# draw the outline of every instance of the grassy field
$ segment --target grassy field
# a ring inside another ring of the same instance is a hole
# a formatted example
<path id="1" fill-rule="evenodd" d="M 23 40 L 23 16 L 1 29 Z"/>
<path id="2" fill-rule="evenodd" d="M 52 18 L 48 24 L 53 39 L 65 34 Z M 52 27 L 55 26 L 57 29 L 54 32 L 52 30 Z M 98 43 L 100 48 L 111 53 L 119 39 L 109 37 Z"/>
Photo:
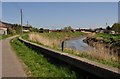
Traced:
<path id="1" fill-rule="evenodd" d="M 29 73 L 27 72 L 29 74 L 33 77 L 67 77 L 76 78 L 75 72 L 71 70 L 70 70 L 66 67 L 60 65 L 58 66 L 54 65 L 56 64 L 51 63 L 47 60 L 50 60 L 46 58 L 41 54 L 36 54 L 39 52 L 36 52 L 33 50 L 27 47 L 17 39 L 13 39 L 15 40 L 11 41 L 11 44 L 13 48 L 16 52 L 16 53 L 21 60 L 22 58 L 22 60 L 26 65 L 28 68 L 29 71 L 30 69 Z"/>

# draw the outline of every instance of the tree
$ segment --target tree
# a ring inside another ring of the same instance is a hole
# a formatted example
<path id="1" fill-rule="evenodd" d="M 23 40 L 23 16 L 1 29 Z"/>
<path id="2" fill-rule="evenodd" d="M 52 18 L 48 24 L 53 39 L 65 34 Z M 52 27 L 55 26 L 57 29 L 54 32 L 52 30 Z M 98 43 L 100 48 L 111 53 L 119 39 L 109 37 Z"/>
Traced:
<path id="1" fill-rule="evenodd" d="M 108 26 L 107 25 L 106 30 L 111 30 L 111 28 L 112 27 Z"/>
<path id="2" fill-rule="evenodd" d="M 64 27 L 64 30 L 70 31 L 74 29 L 70 26 L 66 26 L 68 27 Z"/>
<path id="3" fill-rule="evenodd" d="M 22 27 L 20 25 L 16 24 L 13 26 L 13 27 L 17 34 L 20 34 L 22 31 Z"/>
<path id="4" fill-rule="evenodd" d="M 40 28 L 39 31 L 41 33 L 43 33 L 44 29 L 42 28 Z"/>
<path id="5" fill-rule="evenodd" d="M 39 29 L 34 27 L 33 27 L 29 30 L 32 32 L 39 32 Z"/>
<path id="6" fill-rule="evenodd" d="M 115 31 L 116 32 L 120 33 L 120 24 L 119 23 L 115 23 L 115 25 L 114 23 L 111 29 Z"/>
<path id="7" fill-rule="evenodd" d="M 15 34 L 17 32 L 15 30 L 11 28 L 7 28 L 7 33 L 10 34 Z"/>

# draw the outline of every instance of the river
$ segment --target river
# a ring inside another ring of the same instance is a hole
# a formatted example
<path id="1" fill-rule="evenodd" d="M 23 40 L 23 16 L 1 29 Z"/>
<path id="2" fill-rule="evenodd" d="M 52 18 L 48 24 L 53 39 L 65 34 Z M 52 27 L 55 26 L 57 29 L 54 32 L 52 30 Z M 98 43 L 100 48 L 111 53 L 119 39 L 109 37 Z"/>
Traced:
<path id="1" fill-rule="evenodd" d="M 66 40 L 65 43 L 64 47 L 67 48 L 74 49 L 72 50 L 84 51 L 88 51 L 94 48 L 90 46 L 86 43 L 82 41 L 87 37 L 83 36 L 81 36 L 79 37 L 74 39 Z"/>

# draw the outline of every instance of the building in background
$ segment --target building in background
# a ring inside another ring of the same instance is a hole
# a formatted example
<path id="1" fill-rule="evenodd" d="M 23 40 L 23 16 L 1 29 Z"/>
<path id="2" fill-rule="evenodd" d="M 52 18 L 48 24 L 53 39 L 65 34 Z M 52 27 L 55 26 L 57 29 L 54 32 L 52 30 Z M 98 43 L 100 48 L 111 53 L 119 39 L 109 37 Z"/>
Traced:
<path id="1" fill-rule="evenodd" d="M 0 35 L 7 35 L 7 26 L 0 21 Z"/>
<path id="2" fill-rule="evenodd" d="M 33 28 L 29 26 L 23 26 L 23 32 L 30 32 L 30 28 Z"/>

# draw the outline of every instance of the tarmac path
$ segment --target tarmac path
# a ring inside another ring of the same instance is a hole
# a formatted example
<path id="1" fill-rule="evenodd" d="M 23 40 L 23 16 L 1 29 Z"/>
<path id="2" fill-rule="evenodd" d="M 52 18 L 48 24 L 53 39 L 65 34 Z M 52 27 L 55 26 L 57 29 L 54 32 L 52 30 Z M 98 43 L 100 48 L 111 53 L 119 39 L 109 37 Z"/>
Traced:
<path id="1" fill-rule="evenodd" d="M 0 65 L 2 63 L 2 67 L 0 66 L 0 70 L 2 68 L 2 77 L 27 77 L 26 73 L 25 72 L 22 64 L 19 60 L 14 51 L 11 49 L 10 40 L 16 37 L 18 35 L 14 36 L 13 36 L 6 39 L 2 39 L 4 40 L 0 41 L 0 45 L 2 42 L 2 46 L 0 46 L 0 49 L 2 49 L 2 54 L 0 53 L 2 56 L 1 55 L 2 58 L 1 57 L 0 60 L 1 60 L 2 59 L 3 60 L 1 61 L 0 62 Z"/>

